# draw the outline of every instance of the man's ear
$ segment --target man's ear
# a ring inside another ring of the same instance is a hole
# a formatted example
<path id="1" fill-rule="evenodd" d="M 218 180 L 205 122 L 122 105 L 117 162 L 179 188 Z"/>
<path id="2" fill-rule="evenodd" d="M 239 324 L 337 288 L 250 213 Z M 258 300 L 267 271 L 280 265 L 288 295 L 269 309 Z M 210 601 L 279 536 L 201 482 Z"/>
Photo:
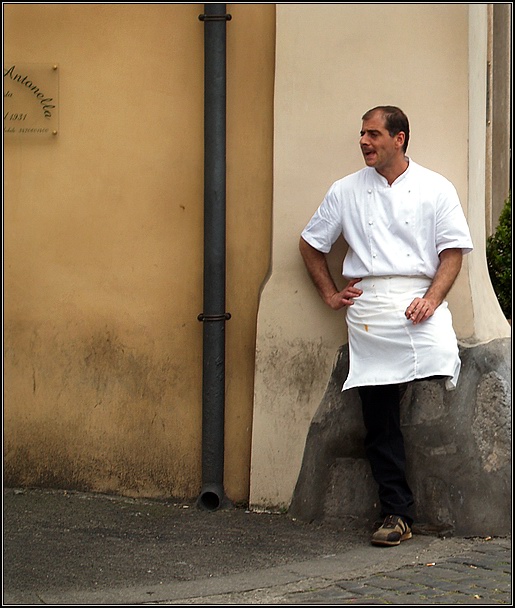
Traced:
<path id="1" fill-rule="evenodd" d="M 405 140 L 405 133 L 402 131 L 400 131 L 400 132 L 396 134 L 395 139 L 396 146 L 399 148 L 402 148 L 404 144 Z"/>

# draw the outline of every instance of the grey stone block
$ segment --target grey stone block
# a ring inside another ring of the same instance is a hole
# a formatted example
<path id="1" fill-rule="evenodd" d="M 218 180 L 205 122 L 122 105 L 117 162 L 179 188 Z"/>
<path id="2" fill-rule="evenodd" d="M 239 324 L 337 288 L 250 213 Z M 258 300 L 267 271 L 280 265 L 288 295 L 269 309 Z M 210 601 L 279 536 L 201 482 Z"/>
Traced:
<path id="1" fill-rule="evenodd" d="M 443 380 L 420 381 L 411 383 L 403 400 L 401 417 L 407 452 L 407 475 L 415 495 L 417 512 L 417 523 L 421 531 L 452 533 L 465 536 L 505 535 L 511 532 L 511 338 L 470 346 L 460 345 L 462 370 L 456 391 L 446 391 Z M 306 442 L 303 462 L 290 507 L 290 514 L 304 521 L 351 517 L 371 522 L 378 517 L 377 489 L 370 473 L 363 447 L 364 434 L 359 397 L 356 390 L 340 392 L 348 369 L 348 349 L 345 345 L 339 349 L 325 394 L 311 423 Z"/>

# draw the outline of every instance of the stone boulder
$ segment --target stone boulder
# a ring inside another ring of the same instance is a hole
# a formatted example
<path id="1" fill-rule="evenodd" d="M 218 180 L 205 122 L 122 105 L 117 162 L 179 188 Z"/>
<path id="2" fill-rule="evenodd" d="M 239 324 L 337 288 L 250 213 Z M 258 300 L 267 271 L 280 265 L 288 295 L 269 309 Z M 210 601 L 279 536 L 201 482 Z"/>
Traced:
<path id="1" fill-rule="evenodd" d="M 417 381 L 410 384 L 402 402 L 401 419 L 406 446 L 408 479 L 415 496 L 417 516 L 414 531 L 465 536 L 505 535 L 511 533 L 511 339 L 507 338 L 471 346 L 460 345 L 462 368 L 456 391 L 447 391 L 442 380 Z M 288 513 L 301 520 L 348 519 L 373 523 L 379 516 L 377 488 L 364 453 L 363 442 L 365 434 L 357 389 L 340 392 L 348 370 L 348 349 L 346 345 L 339 349 L 326 391 L 309 428 L 301 469 Z"/>

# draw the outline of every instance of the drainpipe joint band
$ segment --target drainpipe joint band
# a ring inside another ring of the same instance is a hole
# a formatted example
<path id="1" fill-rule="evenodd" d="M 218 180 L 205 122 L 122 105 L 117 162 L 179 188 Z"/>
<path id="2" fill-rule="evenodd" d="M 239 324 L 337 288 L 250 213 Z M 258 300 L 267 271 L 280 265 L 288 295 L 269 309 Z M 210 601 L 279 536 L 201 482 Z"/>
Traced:
<path id="1" fill-rule="evenodd" d="M 202 14 L 197 18 L 201 21 L 229 21 L 232 19 L 232 15 L 228 14 L 222 15 L 210 15 Z"/>
<path id="2" fill-rule="evenodd" d="M 223 321 L 228 320 L 232 317 L 230 313 L 225 313 L 221 315 L 205 315 L 202 313 L 197 316 L 198 321 L 204 322 Z"/>

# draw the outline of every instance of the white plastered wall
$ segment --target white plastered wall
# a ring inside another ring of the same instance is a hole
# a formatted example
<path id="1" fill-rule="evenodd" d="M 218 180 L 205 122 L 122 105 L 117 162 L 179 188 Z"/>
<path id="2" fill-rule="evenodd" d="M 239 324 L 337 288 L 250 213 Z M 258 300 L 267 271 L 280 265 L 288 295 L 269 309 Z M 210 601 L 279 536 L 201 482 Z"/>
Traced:
<path id="1" fill-rule="evenodd" d="M 469 172 L 468 220 L 475 248 L 474 255 L 470 256 L 468 271 L 470 283 L 470 293 L 473 315 L 473 329 L 471 342 L 486 342 L 499 337 L 507 337 L 511 335 L 511 328 L 502 313 L 489 278 L 486 260 L 486 229 L 485 206 L 486 161 L 485 157 L 486 145 L 487 69 L 487 42 L 488 21 L 487 4 L 469 4 L 469 11 L 469 146 Z"/>
<path id="2" fill-rule="evenodd" d="M 323 395 L 338 348 L 347 341 L 344 312 L 332 312 L 322 303 L 308 277 L 298 251 L 299 235 L 333 181 L 364 166 L 358 144 L 362 113 L 378 104 L 400 105 L 410 118 L 411 136 L 408 153 L 417 162 L 447 176 L 457 187 L 477 248 L 468 258 L 448 298 L 459 340 L 474 342 L 509 335 L 509 327 L 499 308 L 487 275 L 484 249 L 484 117 L 486 49 L 486 5 L 451 4 L 277 4 L 273 237 L 272 272 L 262 292 L 258 319 L 250 498 L 252 506 L 288 507 L 300 468 L 308 427 Z M 345 245 L 341 242 L 329 257 L 335 278 L 339 273 Z"/>

